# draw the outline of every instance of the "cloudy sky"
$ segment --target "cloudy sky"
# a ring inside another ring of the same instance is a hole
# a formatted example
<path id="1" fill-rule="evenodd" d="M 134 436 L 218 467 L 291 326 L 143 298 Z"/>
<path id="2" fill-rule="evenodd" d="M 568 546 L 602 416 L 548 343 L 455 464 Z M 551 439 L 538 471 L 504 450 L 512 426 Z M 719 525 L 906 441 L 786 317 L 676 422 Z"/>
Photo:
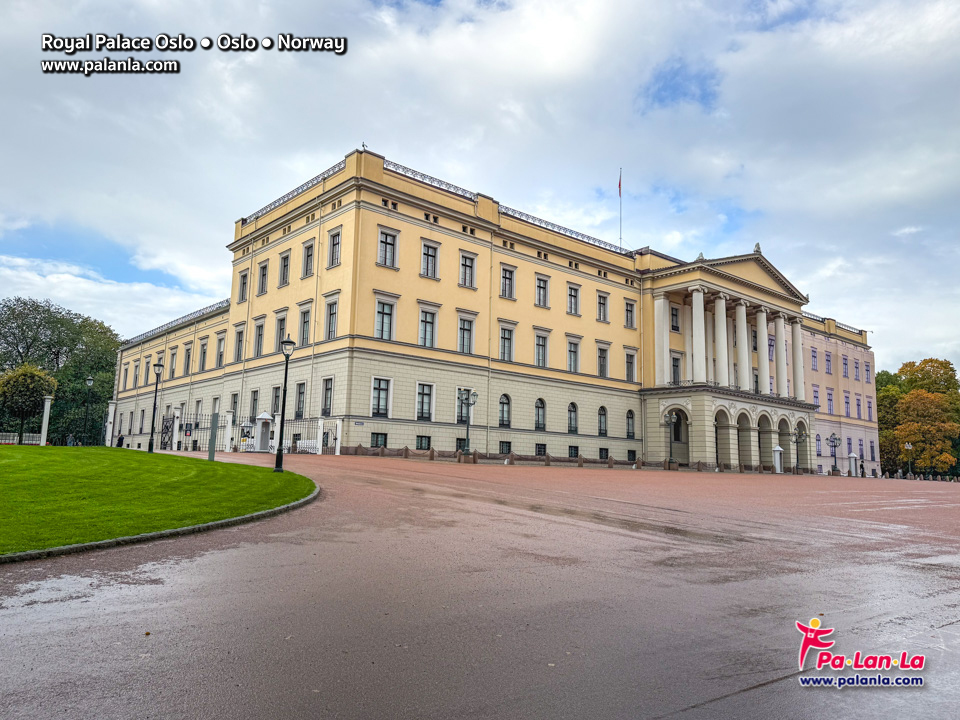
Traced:
<path id="1" fill-rule="evenodd" d="M 932 355 L 960 362 L 960 8 L 956 0 L 589 0 L 445 0 L 434 2 L 227 0 L 205 10 L 188 0 L 0 0 L 0 75 L 5 100 L 0 127 L 0 294 L 45 297 L 110 323 L 127 337 L 229 295 L 229 254 L 234 222 L 321 171 L 364 142 L 372 151 L 529 212 L 616 243 L 618 235 L 617 177 L 622 166 L 624 246 L 649 246 L 685 259 L 749 252 L 755 244 L 812 300 L 807 310 L 870 330 L 880 369 Z M 40 52 L 42 32 L 66 36 L 100 33 L 153 37 L 162 32 L 199 38 L 227 33 L 276 38 L 278 33 L 349 38 L 347 54 L 277 52 L 79 53 L 76 58 L 176 58 L 182 63 L 179 75 L 54 75 L 40 73 L 40 59 L 65 59 L 66 55 Z"/>

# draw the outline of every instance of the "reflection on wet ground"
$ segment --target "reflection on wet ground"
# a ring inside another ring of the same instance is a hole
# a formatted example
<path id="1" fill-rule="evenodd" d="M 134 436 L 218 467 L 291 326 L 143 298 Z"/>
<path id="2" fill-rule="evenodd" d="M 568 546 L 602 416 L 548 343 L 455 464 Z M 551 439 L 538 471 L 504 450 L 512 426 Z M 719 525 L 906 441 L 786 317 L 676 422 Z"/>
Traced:
<path id="1" fill-rule="evenodd" d="M 960 485 L 837 478 L 444 465 L 391 459 L 290 456 L 287 466 L 314 478 L 326 491 L 325 501 L 261 522 L 195 536 L 0 567 L 0 717 L 357 717 L 694 718 L 873 717 L 882 712 L 906 716 L 953 717 L 960 698 L 957 663 L 960 632 Z M 926 687 L 917 689 L 802 689 L 797 680 L 798 633 L 794 623 L 823 615 L 841 651 L 927 653 Z M 227 461 L 268 462 L 257 456 L 226 456 Z"/>

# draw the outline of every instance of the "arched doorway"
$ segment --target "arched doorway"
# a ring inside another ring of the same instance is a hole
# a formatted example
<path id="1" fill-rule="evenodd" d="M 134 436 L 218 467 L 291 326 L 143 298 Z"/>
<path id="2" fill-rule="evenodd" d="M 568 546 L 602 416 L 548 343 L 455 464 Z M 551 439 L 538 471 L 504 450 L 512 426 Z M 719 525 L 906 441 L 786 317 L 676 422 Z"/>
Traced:
<path id="1" fill-rule="evenodd" d="M 739 464 L 738 439 L 738 427 L 733 424 L 727 412 L 721 408 L 715 413 L 715 433 L 716 461 L 719 468 L 730 469 L 735 467 Z"/>
<path id="2" fill-rule="evenodd" d="M 773 449 L 776 445 L 777 433 L 774 429 L 772 421 L 768 415 L 762 413 L 758 419 L 759 449 L 759 464 L 766 470 L 772 470 L 774 462 L 773 457 Z"/>
<path id="3" fill-rule="evenodd" d="M 681 464 L 689 464 L 689 421 L 686 412 L 679 408 L 670 408 L 665 411 L 665 416 L 675 415 L 675 421 L 668 423 L 665 419 L 664 424 L 667 433 L 667 454 Z"/>
<path id="4" fill-rule="evenodd" d="M 797 464 L 805 471 L 812 472 L 814 468 L 812 453 L 812 446 L 813 440 L 809 435 L 809 429 L 802 419 L 797 422 L 797 429 L 804 439 L 800 443 L 796 445 L 797 455 Z"/>
<path id="5" fill-rule="evenodd" d="M 737 416 L 737 436 L 739 463 L 750 469 L 754 468 L 758 461 L 755 455 L 754 429 L 752 428 L 749 414 L 745 410 Z"/>
<path id="6" fill-rule="evenodd" d="M 796 464 L 796 449 L 793 440 L 792 430 L 786 418 L 781 418 L 778 424 L 778 444 L 783 450 L 782 460 L 784 472 L 790 472 Z"/>

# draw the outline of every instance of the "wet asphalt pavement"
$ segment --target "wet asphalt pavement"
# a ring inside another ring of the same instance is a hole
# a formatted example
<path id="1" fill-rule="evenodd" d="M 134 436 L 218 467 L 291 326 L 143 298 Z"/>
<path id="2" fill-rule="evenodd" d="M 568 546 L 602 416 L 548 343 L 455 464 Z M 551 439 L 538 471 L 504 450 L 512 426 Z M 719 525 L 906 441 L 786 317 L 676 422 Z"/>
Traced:
<path id="1" fill-rule="evenodd" d="M 393 459 L 290 456 L 286 466 L 314 478 L 324 490 L 323 499 L 297 511 L 253 524 L 194 536 L 0 567 L 0 718 L 697 718 L 956 717 L 960 712 L 960 484 L 812 477 L 458 465 Z M 822 614 L 823 626 L 835 628 L 836 652 L 923 653 L 926 657 L 923 688 L 800 688 L 797 659 L 801 635 L 794 624 Z"/>

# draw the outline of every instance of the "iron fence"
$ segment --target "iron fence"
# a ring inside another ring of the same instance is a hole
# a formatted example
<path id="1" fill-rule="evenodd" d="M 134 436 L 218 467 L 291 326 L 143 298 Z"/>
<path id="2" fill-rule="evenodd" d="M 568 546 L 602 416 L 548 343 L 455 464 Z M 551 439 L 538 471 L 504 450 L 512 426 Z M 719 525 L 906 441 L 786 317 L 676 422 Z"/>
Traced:
<path id="1" fill-rule="evenodd" d="M 184 413 L 180 418 L 179 427 L 176 426 L 173 415 L 164 416 L 161 423 L 160 434 L 160 448 L 166 450 L 173 449 L 183 451 L 208 452 L 210 446 L 210 442 L 213 426 L 213 414 Z M 216 422 L 216 430 L 215 451 L 228 451 L 229 433 L 225 413 L 219 413 Z"/>

